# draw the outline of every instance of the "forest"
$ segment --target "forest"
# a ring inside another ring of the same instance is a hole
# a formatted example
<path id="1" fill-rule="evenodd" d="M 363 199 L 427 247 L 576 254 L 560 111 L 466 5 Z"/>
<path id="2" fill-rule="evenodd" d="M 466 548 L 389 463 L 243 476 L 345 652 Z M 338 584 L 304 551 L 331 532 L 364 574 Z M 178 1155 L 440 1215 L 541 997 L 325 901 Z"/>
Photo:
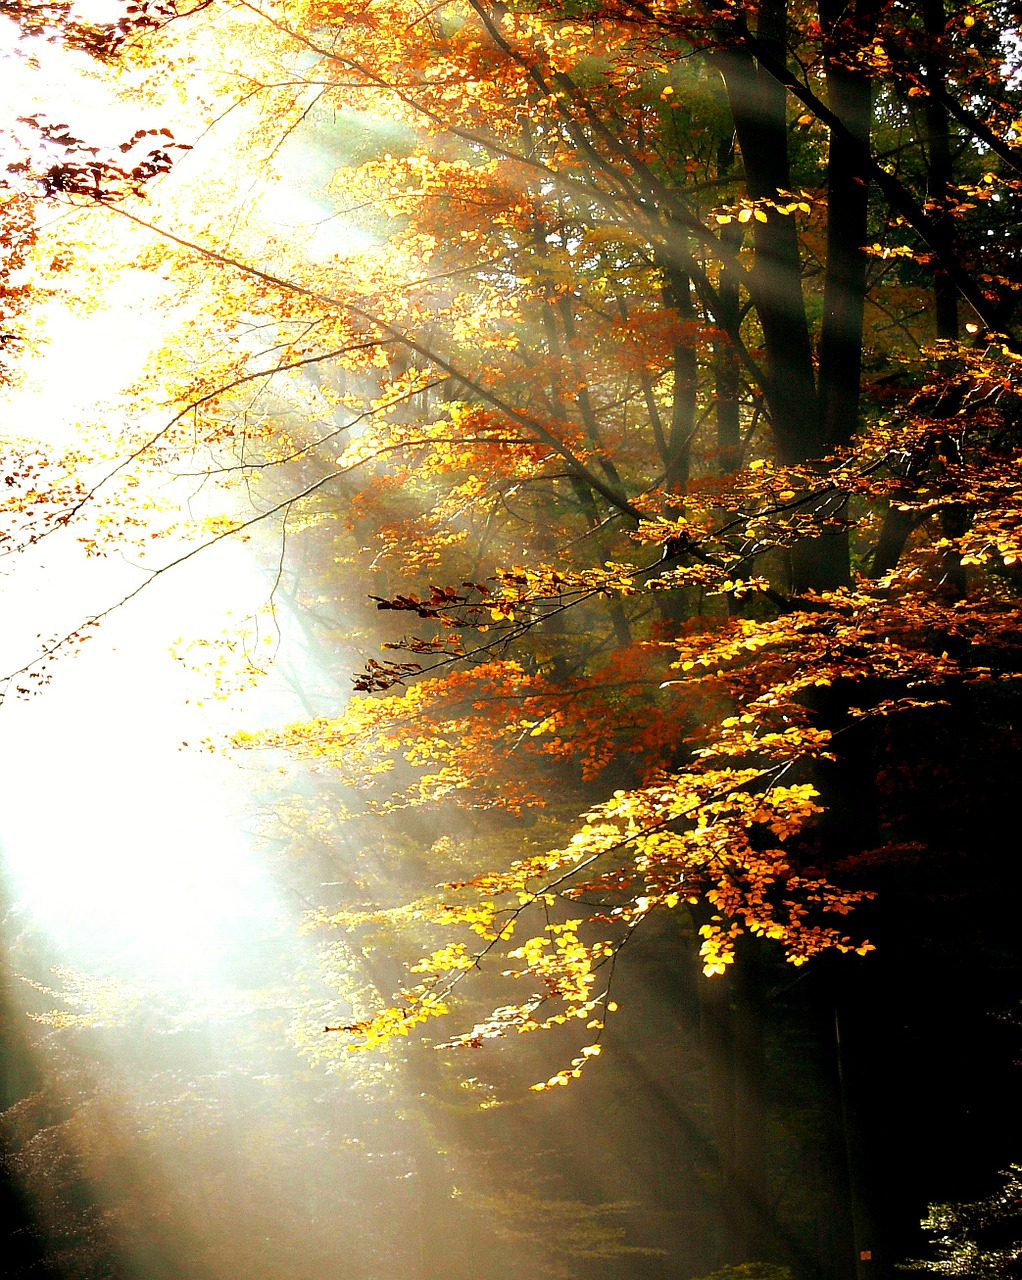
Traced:
<path id="1" fill-rule="evenodd" d="M 1022 1279 L 1022 963 L 1017 786 L 1022 676 L 1022 10 L 1001 0 L 0 0 L 5 105 L 0 123 L 0 566 L 6 623 L 0 645 L 0 1193 L 3 1277 L 24 1280 L 894 1280 L 908 1270 L 972 1280 Z"/>

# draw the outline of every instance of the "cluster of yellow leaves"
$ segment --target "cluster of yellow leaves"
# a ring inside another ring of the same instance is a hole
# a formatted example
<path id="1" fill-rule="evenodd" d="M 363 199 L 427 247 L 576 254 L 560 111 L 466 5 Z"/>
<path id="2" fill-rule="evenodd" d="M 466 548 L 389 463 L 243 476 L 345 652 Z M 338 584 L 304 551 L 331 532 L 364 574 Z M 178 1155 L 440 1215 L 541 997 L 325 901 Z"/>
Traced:
<path id="1" fill-rule="evenodd" d="M 446 1045 L 476 1045 L 495 1037 L 541 1029 L 583 1018 L 592 1030 L 602 1028 L 601 1008 L 610 1008 L 607 990 L 595 991 L 599 970 L 613 958 L 622 942 L 651 910 L 706 901 L 714 913 L 700 928 L 705 972 L 718 973 L 733 960 L 735 940 L 743 930 L 777 940 L 795 966 L 825 949 L 867 951 L 869 946 L 825 922 L 827 915 L 845 915 L 866 895 L 834 887 L 823 875 L 795 867 L 783 848 L 821 811 L 810 784 L 781 785 L 778 779 L 800 752 L 810 759 L 828 739 L 808 732 L 780 766 L 694 770 L 633 791 L 622 790 L 592 811 L 567 846 L 516 861 L 505 872 L 488 872 L 448 887 L 480 896 L 463 906 L 417 907 L 433 924 L 466 926 L 486 939 L 484 947 L 473 954 L 462 942 L 450 942 L 411 967 L 412 971 L 432 975 L 420 988 L 402 993 L 403 1005 L 384 1009 L 356 1027 L 360 1047 L 372 1047 L 447 1008 L 451 992 L 467 971 L 483 962 L 499 943 L 516 942 L 502 953 L 519 964 L 502 975 L 536 985 L 526 1000 L 500 1008 Z M 538 934 L 529 930 L 537 911 L 586 902 L 586 914 L 547 922 Z M 365 925 L 370 917 L 359 912 L 342 917 L 349 928 Z M 546 1083 L 564 1082 L 582 1068 L 575 1062 L 567 1073 Z M 553 1005 L 541 1018 L 539 1008 Z"/>
<path id="2" fill-rule="evenodd" d="M 790 193 L 781 193 L 781 199 L 777 200 L 763 198 L 755 200 L 745 199 L 713 212 L 712 221 L 718 225 L 726 225 L 734 221 L 743 224 L 753 221 L 767 222 L 771 212 L 783 216 L 791 216 L 797 213 L 810 214 L 811 210 L 810 198 L 807 193 L 803 192 L 798 195 Z"/>
<path id="3" fill-rule="evenodd" d="M 64 1029 L 127 1025 L 143 1006 L 144 994 L 131 984 L 117 978 L 102 978 L 64 966 L 54 966 L 51 971 L 60 986 L 52 987 L 24 978 L 26 984 L 46 996 L 60 1001 L 65 1007 L 30 1015 L 35 1021 L 47 1026 Z"/>
<path id="4" fill-rule="evenodd" d="M 385 1045 L 396 1036 L 406 1036 L 415 1028 L 427 1022 L 432 1018 L 443 1016 L 449 1012 L 449 1006 L 433 992 L 421 989 L 401 993 L 402 1005 L 388 1008 L 375 1014 L 369 1019 L 334 1028 L 327 1028 L 328 1031 L 342 1031 L 362 1038 L 348 1046 L 353 1050 L 372 1050 Z"/>

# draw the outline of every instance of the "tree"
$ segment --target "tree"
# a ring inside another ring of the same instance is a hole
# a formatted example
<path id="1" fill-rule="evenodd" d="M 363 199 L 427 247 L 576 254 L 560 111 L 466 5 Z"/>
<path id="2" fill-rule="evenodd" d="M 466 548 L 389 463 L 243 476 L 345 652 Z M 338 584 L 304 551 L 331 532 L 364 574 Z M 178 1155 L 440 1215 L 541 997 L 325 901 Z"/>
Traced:
<path id="1" fill-rule="evenodd" d="M 1004 1183 L 999 1190 L 983 1200 L 969 1204 L 949 1205 L 932 1205 L 922 1225 L 937 1252 L 935 1260 L 913 1262 L 912 1268 L 938 1274 L 960 1276 L 1017 1276 L 1019 1256 L 1018 1225 L 1020 1198 L 1019 1167 L 1013 1166 L 1003 1173 Z"/>
<path id="2" fill-rule="evenodd" d="M 955 851 L 925 811 L 934 776 L 897 721 L 977 744 L 1006 732 L 1017 673 L 1018 264 L 987 246 L 1017 236 L 1016 84 L 1007 8 L 861 5 L 810 11 L 766 0 L 750 7 L 448 5 L 426 14 L 402 4 L 253 8 L 203 15 L 224 83 L 244 61 L 246 95 L 266 104 L 255 130 L 267 155 L 308 116 L 324 148 L 342 151 L 332 188 L 374 243 L 310 260 L 299 241 L 223 220 L 224 174 L 203 207 L 124 213 L 160 237 L 147 248 L 205 309 L 189 328 L 194 363 L 169 365 L 167 430 L 139 450 L 142 463 L 175 467 L 198 446 L 216 450 L 215 470 L 258 483 L 263 509 L 213 531 L 227 537 L 272 514 L 305 549 L 290 590 L 314 634 L 331 637 L 339 604 L 367 547 L 377 613 L 416 626 L 384 633 L 392 658 L 371 657 L 343 714 L 237 739 L 244 746 L 286 746 L 364 789 L 366 810 L 501 810 L 524 824 L 557 788 L 587 820 L 499 865 L 452 870 L 442 891 L 382 911 L 323 904 L 319 921 L 360 934 L 411 916 L 426 935 L 416 986 L 343 1025 L 357 1044 L 373 1048 L 443 1015 L 486 965 L 516 986 L 446 1042 L 463 1047 L 577 1020 L 595 1034 L 537 1089 L 569 1083 L 599 1054 L 618 955 L 655 913 L 681 913 L 698 936 L 703 970 L 733 983 L 717 1040 L 726 1051 L 744 1033 L 750 1078 L 762 1067 L 767 941 L 796 967 L 827 952 L 869 954 L 872 941 L 849 917 L 918 844 L 944 857 Z M 743 1103 L 746 1137 L 763 1132 L 763 1107 L 751 1090 Z M 157 33 L 145 57 L 174 54 L 174 31 Z M 755 1252 L 763 1223 L 744 1224 L 744 1258 Z M 380 802 L 368 788 L 388 772 L 396 787 Z M 953 835 L 971 853 L 990 826 Z M 350 136 L 338 139 L 331 112 L 349 112 Z M 734 1089 L 717 1127 L 734 1130 Z M 958 342 L 958 308 L 974 316 Z M 373 115 L 393 121 L 382 142 Z M 357 623 L 375 641 L 371 613 Z"/>
<path id="3" fill-rule="evenodd" d="M 319 59 L 317 83 L 343 104 L 375 94 L 437 141 L 361 164 L 345 189 L 403 222 L 381 251 L 346 262 L 347 289 L 302 266 L 302 282 L 206 252 L 249 284 L 248 305 L 289 297 L 295 324 L 325 326 L 349 368 L 389 360 L 390 386 L 333 477 L 387 460 L 382 486 L 411 479 L 424 490 L 422 515 L 387 515 L 385 552 L 436 565 L 466 533 L 450 531 L 450 513 L 486 509 L 493 478 L 524 492 L 547 529 L 575 519 L 592 534 L 593 568 L 547 569 L 511 522 L 503 532 L 525 565 L 500 569 L 490 581 L 380 596 L 377 605 L 427 621 L 428 634 L 390 643 L 437 656 L 439 671 L 403 695 L 356 701 L 340 722 L 299 727 L 280 741 L 363 769 L 379 749 L 434 768 L 413 785 L 419 800 L 486 789 L 508 754 L 582 761 L 585 782 L 627 750 L 637 761 L 620 795 L 593 808 L 589 829 L 545 861 L 525 860 L 513 874 L 481 878 L 483 920 L 466 909 L 487 943 L 502 906 L 485 890 L 526 897 L 508 917 L 543 899 L 530 884 L 642 843 L 638 863 L 612 873 L 635 897 L 611 908 L 626 930 L 657 904 L 710 894 L 703 957 L 711 972 L 731 962 L 735 937 L 747 930 L 782 939 L 796 964 L 822 948 L 862 949 L 841 929 L 812 917 L 810 905 L 842 916 L 862 896 L 793 867 L 782 844 L 760 849 L 764 832 L 789 843 L 817 813 L 814 766 L 859 719 L 931 702 L 908 691 L 943 686 L 952 659 L 930 653 L 924 632 L 960 633 L 963 614 L 930 590 L 891 603 L 888 586 L 828 596 L 848 575 L 845 513 L 851 500 L 942 512 L 969 504 L 931 500 L 947 471 L 947 404 L 955 396 L 955 432 L 971 430 L 980 469 L 993 461 L 976 397 L 1012 398 L 1011 342 L 946 352 L 937 386 L 919 386 L 904 354 L 898 420 L 874 422 L 848 449 L 858 414 L 858 361 L 867 279 L 862 241 L 869 217 L 891 217 L 916 240 L 880 261 L 931 259 L 984 316 L 991 308 L 960 254 L 951 261 L 911 180 L 884 170 L 869 149 L 874 60 L 900 58 L 881 105 L 895 118 L 929 72 L 911 61 L 926 42 L 907 16 L 897 29 L 870 12 L 836 30 L 794 27 L 780 10 L 734 17 L 707 32 L 704 14 L 577 15 L 472 7 L 434 23 L 431 42 L 401 43 L 402 9 L 388 8 L 346 53 L 316 43 L 315 22 L 345 20 L 346 10 L 310 14 L 310 34 L 270 15 L 273 28 Z M 710 337 L 743 358 L 755 420 L 767 415 L 779 460 L 760 459 L 723 489 L 710 468 L 695 486 L 690 466 L 699 394 L 699 345 Z M 793 192 L 786 115 L 792 98 L 831 135 L 818 205 L 842 204 L 828 222 L 817 374 L 794 220 L 814 205 Z M 664 593 L 666 618 L 689 612 L 682 591 L 721 599 L 675 647 L 680 680 L 658 665 L 662 642 L 637 636 L 625 602 L 645 588 Z M 722 77 L 701 155 L 679 156 L 673 118 L 690 101 L 693 71 Z M 556 639 L 557 618 L 608 598 L 610 661 Z M 701 192 L 736 187 L 713 124 L 728 112 L 745 170 L 735 203 L 700 212 Z M 743 332 L 721 333 L 715 302 L 724 273 L 748 296 Z M 960 546 L 984 559 L 996 492 L 976 504 Z M 418 667 L 373 660 L 360 686 L 385 691 Z M 715 735 L 685 745 L 708 702 L 734 710 Z M 639 558 L 607 523 L 628 522 L 664 559 Z M 557 991 L 548 937 L 523 954 Z M 605 940 L 577 952 L 578 978 L 617 947 Z M 864 199 L 852 219 L 847 193 L 873 181 L 880 190 L 876 213 Z M 733 225 L 753 227 L 746 265 L 724 233 Z M 479 254 L 473 283 L 463 287 L 454 249 Z M 653 686 L 680 691 L 681 704 L 647 710 Z M 753 591 L 776 616 L 742 617 L 741 597 Z M 596 715 L 610 687 L 638 690 L 634 721 L 621 694 Z M 884 653 L 861 652 L 863 634 L 901 637 Z M 786 42 L 804 50 L 801 81 L 780 57 Z M 621 343 L 640 323 L 633 368 L 621 369 Z M 849 98 L 848 122 L 818 95 L 828 75 L 833 103 Z M 497 803 L 519 805 L 529 798 L 503 779 Z M 500 655 L 543 634 L 526 663 Z M 1003 180 L 994 174 L 971 191 L 973 209 Z M 408 281 L 408 261 L 429 254 L 429 276 Z M 344 394 L 321 373 L 318 391 L 335 404 Z M 717 861 L 713 848 L 742 849 L 735 868 Z M 696 812 L 711 819 L 687 832 L 671 829 Z M 485 516 L 495 552 L 497 503 Z M 388 465 L 417 450 L 415 470 Z M 899 450 L 920 473 L 900 474 Z M 806 781 L 772 787 L 799 769 Z M 688 771 L 657 777 L 688 757 Z"/>

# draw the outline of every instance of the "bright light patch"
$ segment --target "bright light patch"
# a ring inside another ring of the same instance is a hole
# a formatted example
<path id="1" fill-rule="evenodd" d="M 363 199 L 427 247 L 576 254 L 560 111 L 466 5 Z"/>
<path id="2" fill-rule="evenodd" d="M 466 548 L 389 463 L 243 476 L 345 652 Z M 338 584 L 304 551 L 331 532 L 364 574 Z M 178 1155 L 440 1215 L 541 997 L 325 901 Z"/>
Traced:
<path id="1" fill-rule="evenodd" d="M 73 14 L 78 20 L 98 25 L 112 24 L 124 16 L 126 5 L 119 0 L 77 0 L 72 9 Z"/>
<path id="2" fill-rule="evenodd" d="M 6 702 L 0 727 L 0 763 L 6 793 L 0 824 L 5 859 L 19 898 L 70 960 L 105 954 L 169 983 L 217 985 L 235 953 L 251 935 L 272 929 L 278 912 L 269 884 L 259 869 L 241 821 L 246 781 L 235 766 L 218 755 L 197 749 L 203 737 L 219 729 L 209 708 L 195 703 L 198 678 L 171 658 L 167 647 L 176 632 L 202 629 L 231 604 L 252 607 L 266 588 L 239 548 L 224 547 L 201 557 L 110 621 L 92 644 L 57 668 L 52 686 L 28 702 Z M 55 593 L 63 588 L 60 575 L 51 571 L 48 586 Z"/>

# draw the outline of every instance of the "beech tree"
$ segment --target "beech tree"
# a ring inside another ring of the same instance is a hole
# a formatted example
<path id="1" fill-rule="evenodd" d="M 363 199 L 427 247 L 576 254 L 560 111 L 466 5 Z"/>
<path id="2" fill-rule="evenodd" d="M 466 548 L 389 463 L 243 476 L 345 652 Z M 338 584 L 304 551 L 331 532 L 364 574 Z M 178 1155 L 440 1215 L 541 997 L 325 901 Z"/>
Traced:
<path id="1" fill-rule="evenodd" d="M 452 797 L 522 809 L 540 795 L 526 768 L 509 780 L 503 761 L 579 762 L 586 786 L 602 774 L 623 783 L 563 849 L 478 878 L 479 902 L 441 908 L 441 920 L 474 928 L 486 947 L 505 941 L 557 881 L 559 897 L 624 892 L 603 914 L 626 933 L 658 905 L 708 902 L 703 958 L 709 973 L 726 967 L 743 932 L 776 938 L 796 964 L 823 949 L 868 950 L 839 923 L 864 893 L 832 884 L 819 859 L 793 864 L 792 844 L 819 827 L 818 768 L 857 721 L 935 705 L 947 683 L 975 677 L 931 637 L 986 625 L 1005 580 L 960 600 L 961 562 L 1013 557 L 1000 486 L 940 500 L 961 465 L 991 477 L 990 407 L 1010 414 L 1015 356 L 1010 336 L 916 354 L 863 341 L 867 300 L 886 324 L 891 299 L 934 317 L 951 280 L 982 328 L 1011 320 L 1012 277 L 979 282 L 960 233 L 952 249 L 939 219 L 969 220 L 1013 197 L 1010 139 L 996 169 L 974 172 L 985 153 L 973 145 L 947 210 L 927 197 L 930 155 L 902 142 L 896 172 L 875 158 L 877 137 L 909 128 L 917 99 L 934 116 L 933 32 L 910 14 L 801 19 L 770 8 L 719 16 L 648 9 L 579 14 L 477 5 L 424 20 L 388 5 L 369 12 L 332 8 L 266 18 L 275 36 L 316 59 L 315 91 L 336 104 L 385 107 L 420 138 L 343 173 L 346 195 L 399 222 L 380 248 L 311 267 L 292 257 L 272 272 L 179 235 L 203 272 L 218 262 L 250 308 L 288 314 L 276 365 L 319 362 L 317 394 L 363 424 L 334 471 L 316 471 L 321 442 L 288 439 L 265 455 L 272 467 L 299 460 L 319 493 L 375 467 L 376 487 L 360 490 L 349 518 L 360 538 L 382 522 L 381 562 L 448 575 L 449 585 L 379 594 L 378 607 L 427 622 L 426 633 L 387 642 L 412 651 L 410 661 L 371 661 L 358 686 L 370 693 L 412 681 L 408 692 L 354 700 L 344 717 L 258 738 L 338 763 L 356 781 L 396 757 L 420 769 L 404 799 L 428 804 Z M 542 985 L 536 998 L 565 995 L 564 1017 L 596 1015 L 594 971 L 619 945 L 571 935 L 534 935 L 516 948 Z M 449 944 L 424 965 L 435 977 L 367 1027 L 369 1042 L 447 1008 L 441 993 L 477 962 L 467 943 Z M 975 13 L 963 11 L 940 56 L 957 59 L 962 94 L 987 73 Z M 731 376 L 746 437 L 768 423 L 776 449 L 723 476 L 717 460 L 735 449 L 733 405 L 719 395 Z M 596 645 L 559 640 L 565 616 L 581 617 L 603 598 L 609 630 Z M 857 433 L 863 352 L 880 367 L 878 403 Z M 485 1034 L 536 1022 L 529 1000 L 507 1006 Z M 255 375 L 245 351 L 215 371 L 221 385 Z M 581 547 L 578 565 L 543 563 L 562 540 Z M 805 253 L 823 266 L 811 283 L 821 320 L 811 325 Z M 497 567 L 478 582 L 479 537 Z M 852 587 L 847 539 L 868 575 Z M 708 411 L 718 416 L 717 450 L 705 450 Z M 424 24 L 431 38 L 410 44 L 399 31 Z M 1006 70 L 997 89 L 1007 115 L 1013 91 Z M 979 125 L 961 105 L 963 146 Z M 191 402 L 213 395 L 205 369 Z M 573 868 L 612 864 L 592 882 Z M 344 32 L 344 48 L 321 39 L 329 26 Z M 505 519 L 510 488 L 525 507 Z M 935 336 L 931 317 L 914 342 Z"/>
<path id="2" fill-rule="evenodd" d="M 500 813 L 523 824 L 557 797 L 584 817 L 498 864 L 449 869 L 446 885 L 395 908 L 321 902 L 313 922 L 360 939 L 397 922 L 419 929 L 426 945 L 398 994 L 330 1029 L 347 1046 L 373 1050 L 449 1014 L 474 981 L 506 980 L 511 992 L 447 1032 L 442 1047 L 468 1047 L 557 1025 L 592 1032 L 536 1090 L 568 1085 L 600 1052 L 619 953 L 656 912 L 688 915 L 705 973 L 730 993 L 718 1026 L 706 996 L 707 1039 L 762 1063 L 762 955 L 800 966 L 826 955 L 869 956 L 876 884 L 897 880 L 908 849 L 946 847 L 926 813 L 935 785 L 919 752 L 891 765 L 891 744 L 948 734 L 972 743 L 1006 733 L 1018 666 L 1018 265 L 1017 61 L 1010 8 L 993 5 L 616 5 L 333 3 L 263 7 L 246 3 L 205 11 L 190 34 L 158 30 L 139 55 L 159 78 L 191 39 L 215 49 L 217 113 L 261 103 L 250 143 L 261 161 L 306 126 L 323 147 L 348 148 L 330 178 L 331 211 L 363 232 L 359 246 L 327 254 L 223 211 L 228 174 L 186 211 L 169 196 L 115 212 L 146 236 L 146 262 L 170 270 L 192 307 L 187 342 L 196 359 L 166 364 L 156 393 L 171 425 L 133 452 L 138 464 L 182 469 L 198 448 L 213 451 L 212 473 L 256 487 L 260 508 L 205 530 L 215 540 L 279 517 L 292 555 L 291 597 L 315 635 L 337 638 L 336 606 L 351 611 L 361 645 L 377 644 L 343 713 L 236 738 L 241 747 L 284 747 L 349 783 L 364 812 Z M 742 1262 L 756 1256 L 763 1233 L 722 1136 L 720 1177 L 735 1213 Z M 747 1147 L 764 1131 L 761 1101 L 736 1089 Z M 963 850 L 980 838 L 954 828 Z"/>
<path id="3" fill-rule="evenodd" d="M 467 1034 L 466 1042 L 550 1021 L 532 1016 L 555 997 L 565 1005 L 554 1017 L 600 1020 L 596 973 L 652 909 L 705 903 L 703 958 L 708 973 L 723 971 L 746 932 L 776 939 L 795 965 L 823 950 L 868 951 L 841 921 L 867 891 L 840 887 L 818 855 L 820 772 L 858 721 L 939 706 L 948 687 L 987 681 L 1000 667 L 952 655 L 953 637 L 996 634 L 1017 547 L 1003 479 L 1014 405 L 1013 274 L 981 272 L 968 236 L 985 245 L 985 211 L 1015 201 L 1010 50 L 992 76 L 1001 30 L 986 11 L 820 13 L 813 17 L 767 5 L 718 13 L 651 7 L 590 11 L 474 5 L 423 16 L 403 6 L 328 6 L 284 14 L 244 7 L 245 22 L 268 33 L 273 57 L 314 62 L 283 84 L 260 83 L 274 128 L 290 128 L 309 104 L 387 113 L 407 129 L 400 147 L 342 171 L 345 196 L 392 221 L 380 246 L 311 265 L 296 245 L 275 243 L 272 270 L 254 266 L 244 252 L 160 227 L 181 273 L 219 271 L 232 283 L 207 309 L 211 332 L 249 315 L 272 317 L 275 341 L 264 355 L 236 342 L 176 383 L 177 423 L 148 448 L 166 461 L 197 426 L 247 474 L 228 411 L 230 391 L 292 371 L 339 426 L 293 436 L 264 421 L 258 469 L 280 475 L 273 508 L 350 525 L 359 540 L 382 533 L 376 566 L 401 562 L 410 586 L 381 589 L 376 606 L 426 622 L 426 633 L 387 641 L 410 660 L 370 660 L 355 698 L 344 716 L 242 741 L 285 744 L 365 779 L 400 758 L 417 770 L 403 800 L 531 807 L 564 768 L 578 768 L 589 819 L 564 847 L 471 879 L 478 899 L 439 907 L 439 923 L 466 926 L 486 952 L 508 941 L 539 907 L 610 893 L 597 914 L 616 934 L 587 942 L 560 921 L 512 948 L 540 988 Z M 367 1044 L 447 1010 L 446 992 L 479 962 L 468 941 L 448 942 L 422 963 L 425 983 L 364 1027 Z M 916 353 L 920 342 L 951 341 L 951 287 L 975 315 L 976 341 Z M 859 412 L 864 354 L 879 373 L 868 417 Z M 882 348 L 873 333 L 893 322 L 905 338 Z M 906 140 L 916 113 L 925 118 L 924 147 Z M 326 457 L 345 431 L 354 438 L 332 469 Z M 850 580 L 849 529 L 865 576 Z M 411 587 L 424 571 L 442 580 L 425 595 Z M 877 152 L 890 136 L 898 164 L 885 167 Z M 947 168 L 953 119 L 960 173 Z M 599 799 L 598 778 L 625 784 Z M 565 621 L 585 618 L 581 645 Z"/>

